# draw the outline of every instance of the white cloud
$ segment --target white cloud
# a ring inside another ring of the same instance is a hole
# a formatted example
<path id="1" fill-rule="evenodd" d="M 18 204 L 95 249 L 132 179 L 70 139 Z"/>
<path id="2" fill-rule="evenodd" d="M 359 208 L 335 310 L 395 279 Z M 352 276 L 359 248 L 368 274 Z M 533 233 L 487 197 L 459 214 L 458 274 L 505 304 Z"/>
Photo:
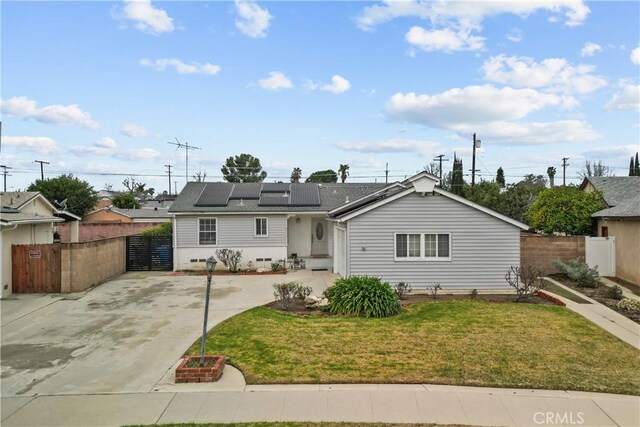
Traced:
<path id="1" fill-rule="evenodd" d="M 340 94 L 345 92 L 349 90 L 351 86 L 350 82 L 342 76 L 338 75 L 333 75 L 330 83 L 326 84 L 319 84 L 312 81 L 307 81 L 305 87 L 309 90 L 319 90 L 329 92 L 336 94 Z"/>
<path id="2" fill-rule="evenodd" d="M 247 1 L 236 0 L 235 4 L 238 17 L 235 22 L 236 27 L 245 35 L 254 38 L 263 38 L 267 36 L 266 32 L 273 17 L 266 8 L 259 7 L 256 3 Z"/>
<path id="3" fill-rule="evenodd" d="M 365 30 L 370 30 L 375 26 L 397 18 L 408 17 L 416 17 L 429 20 L 433 23 L 445 22 L 453 20 L 460 22 L 464 21 L 477 24 L 481 22 L 484 18 L 507 13 L 525 17 L 539 10 L 543 10 L 556 14 L 564 14 L 566 26 L 574 26 L 582 24 L 586 19 L 591 10 L 582 0 L 548 0 L 543 2 L 509 1 L 423 1 L 412 0 L 402 1 L 386 0 L 379 4 L 365 7 L 356 18 L 356 23 L 359 28 Z"/>
<path id="4" fill-rule="evenodd" d="M 221 71 L 221 67 L 217 65 L 208 62 L 204 63 L 194 62 L 187 64 L 176 58 L 164 58 L 153 60 L 146 58 L 144 58 L 139 61 L 139 65 L 152 68 L 158 71 L 163 71 L 169 67 L 173 67 L 178 74 L 200 74 L 215 75 Z"/>
<path id="5" fill-rule="evenodd" d="M 60 125 L 74 125 L 90 129 L 99 129 L 99 124 L 92 119 L 90 114 L 82 110 L 77 104 L 65 105 L 56 104 L 38 108 L 36 101 L 23 96 L 20 97 L 13 97 L 7 100 L 0 101 L 1 111 L 6 114 L 27 119 L 32 118 L 43 123 L 50 123 Z"/>
<path id="6" fill-rule="evenodd" d="M 640 112 L 640 85 L 627 82 L 621 82 L 622 91 L 613 95 L 612 99 L 605 105 L 605 109 L 610 110 L 626 110 L 628 109 Z"/>
<path id="7" fill-rule="evenodd" d="M 534 123 L 500 121 L 477 126 L 461 126 L 458 132 L 460 136 L 466 136 L 473 132 L 477 132 L 484 141 L 489 141 L 493 144 L 510 145 L 539 145 L 555 143 L 566 143 L 591 141 L 597 139 L 601 136 L 583 121 L 577 120 L 562 120 L 553 122 L 532 122 Z"/>
<path id="8" fill-rule="evenodd" d="M 336 143 L 337 147 L 345 151 L 351 151 L 363 153 L 408 153 L 419 154 L 425 156 L 432 156 L 437 150 L 441 149 L 441 145 L 437 142 L 417 140 L 397 139 L 390 139 L 390 140 L 367 142 L 342 142 Z"/>
<path id="9" fill-rule="evenodd" d="M 123 135 L 131 137 L 136 137 L 143 138 L 141 137 L 159 136 L 152 133 L 143 127 L 133 124 L 128 123 L 121 126 L 120 131 Z"/>
<path id="10" fill-rule="evenodd" d="M 397 93 L 390 98 L 385 108 L 391 118 L 425 125 L 438 128 L 450 128 L 463 123 L 483 123 L 502 120 L 513 120 L 522 118 L 533 112 L 537 111 L 549 106 L 562 107 L 571 103 L 572 98 L 562 97 L 557 95 L 542 93 L 532 89 L 497 88 L 491 85 L 471 86 L 463 88 L 454 88 L 436 95 L 418 95 L 414 93 Z"/>
<path id="11" fill-rule="evenodd" d="M 567 93 L 578 93 L 583 94 L 592 92 L 602 87 L 606 86 L 607 82 L 603 77 L 591 74 L 596 68 L 588 65 L 571 66 L 564 58 L 553 58 L 545 59 L 538 63 L 532 58 L 527 57 L 507 56 L 502 54 L 490 58 L 485 61 L 482 67 L 485 80 L 522 87 L 539 88 L 546 88 L 552 91 L 561 91 Z"/>
<path id="12" fill-rule="evenodd" d="M 124 7 L 112 15 L 118 19 L 133 21 L 136 28 L 141 31 L 156 35 L 172 32 L 175 28 L 173 23 L 173 19 L 169 16 L 165 10 L 156 8 L 152 5 L 150 0 L 124 0 Z"/>
<path id="13" fill-rule="evenodd" d="M 58 153 L 60 151 L 56 143 L 52 138 L 46 137 L 22 136 L 5 136 L 3 139 L 3 144 L 7 146 L 12 146 L 17 147 L 21 150 L 25 150 L 44 155 L 50 155 Z"/>
<path id="14" fill-rule="evenodd" d="M 113 158 L 123 160 L 149 160 L 161 157 L 161 153 L 154 149 L 149 148 L 135 149 L 126 149 L 120 148 L 115 140 L 109 137 L 103 137 L 90 146 L 75 146 L 71 147 L 71 151 L 77 155 L 93 155 Z"/>
<path id="15" fill-rule="evenodd" d="M 523 34 L 522 30 L 515 28 L 514 27 L 506 36 L 507 40 L 512 41 L 510 42 L 518 43 L 522 41 L 523 39 Z"/>
<path id="16" fill-rule="evenodd" d="M 453 30 L 449 28 L 441 29 L 427 30 L 419 26 L 414 26 L 406 33 L 405 38 L 408 43 L 425 51 L 443 51 L 449 53 L 457 51 L 472 51 L 484 49 L 484 37 L 471 35 L 471 29 L 461 28 L 463 29 Z"/>
<path id="17" fill-rule="evenodd" d="M 258 84 L 261 88 L 274 91 L 281 89 L 289 89 L 293 87 L 291 80 L 283 73 L 279 71 L 273 71 L 269 73 L 269 77 L 262 79 L 258 80 Z"/>
<path id="18" fill-rule="evenodd" d="M 613 158 L 624 159 L 628 161 L 629 157 L 635 154 L 638 150 L 638 145 L 628 144 L 630 145 L 623 145 L 604 147 L 600 147 L 591 149 L 582 153 L 585 158 L 595 158 L 600 159 Z"/>
<path id="19" fill-rule="evenodd" d="M 633 49 L 630 55 L 630 58 L 633 63 L 637 65 L 640 65 L 640 46 L 634 49 Z"/>
<path id="20" fill-rule="evenodd" d="M 592 56 L 596 53 L 602 51 L 602 47 L 599 45 L 595 43 L 591 42 L 587 42 L 584 46 L 581 51 L 581 56 L 584 57 Z"/>

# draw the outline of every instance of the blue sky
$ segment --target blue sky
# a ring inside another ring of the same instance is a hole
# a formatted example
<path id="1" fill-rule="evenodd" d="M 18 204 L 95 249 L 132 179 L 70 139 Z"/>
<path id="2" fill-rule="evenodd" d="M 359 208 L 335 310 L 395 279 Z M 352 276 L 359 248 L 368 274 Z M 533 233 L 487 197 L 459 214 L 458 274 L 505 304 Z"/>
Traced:
<path id="1" fill-rule="evenodd" d="M 638 2 L 590 2 L 555 0 L 544 2 L 444 2 L 422 1 L 365 2 L 148 2 L 1 2 L 2 142 L 0 163 L 13 168 L 7 180 L 8 191 L 24 188 L 41 175 L 35 160 L 44 160 L 46 178 L 72 172 L 101 190 L 107 182 L 120 189 L 128 173 L 160 191 L 168 189 L 165 164 L 170 164 L 179 189 L 185 182 L 184 151 L 166 143 L 175 138 L 201 148 L 190 152 L 189 176 L 202 169 L 210 180 L 221 180 L 220 168 L 227 157 L 245 152 L 260 157 L 269 181 L 287 179 L 293 167 L 302 167 L 303 175 L 349 163 L 352 181 L 383 181 L 386 162 L 392 181 L 417 172 L 441 153 L 452 159 L 455 151 L 471 169 L 471 137 L 475 131 L 483 142 L 477 161 L 480 177 L 491 180 L 501 165 L 511 183 L 528 173 L 545 174 L 548 166 L 555 166 L 561 176 L 561 158 L 570 157 L 567 175 L 574 183 L 585 160 L 601 160 L 619 175 L 627 175 L 629 157 L 639 150 L 640 72 L 640 6 Z"/>

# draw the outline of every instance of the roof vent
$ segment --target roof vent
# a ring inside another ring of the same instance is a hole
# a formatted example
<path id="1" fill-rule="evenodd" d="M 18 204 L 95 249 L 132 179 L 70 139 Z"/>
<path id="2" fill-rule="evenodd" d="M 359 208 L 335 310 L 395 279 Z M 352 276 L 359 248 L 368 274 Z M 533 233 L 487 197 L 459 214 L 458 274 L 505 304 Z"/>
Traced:
<path id="1" fill-rule="evenodd" d="M 349 203 L 349 198 L 347 195 L 345 199 L 345 204 L 348 203 Z"/>

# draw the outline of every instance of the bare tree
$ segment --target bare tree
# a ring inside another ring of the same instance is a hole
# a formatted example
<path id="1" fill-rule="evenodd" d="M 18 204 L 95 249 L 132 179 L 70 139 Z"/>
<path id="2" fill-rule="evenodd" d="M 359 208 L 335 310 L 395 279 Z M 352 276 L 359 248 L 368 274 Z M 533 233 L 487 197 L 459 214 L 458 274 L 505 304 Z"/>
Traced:
<path id="1" fill-rule="evenodd" d="M 612 168 L 606 165 L 600 160 L 592 162 L 586 159 L 584 168 L 577 173 L 581 178 L 592 177 L 605 177 L 616 176 Z"/>
<path id="2" fill-rule="evenodd" d="M 439 176 L 440 171 L 439 168 L 439 164 L 434 162 L 432 162 L 423 167 L 423 171 L 435 176 Z"/>
<path id="3" fill-rule="evenodd" d="M 202 170 L 193 175 L 193 178 L 195 182 L 204 182 L 206 178 L 207 174 L 206 171 Z"/>

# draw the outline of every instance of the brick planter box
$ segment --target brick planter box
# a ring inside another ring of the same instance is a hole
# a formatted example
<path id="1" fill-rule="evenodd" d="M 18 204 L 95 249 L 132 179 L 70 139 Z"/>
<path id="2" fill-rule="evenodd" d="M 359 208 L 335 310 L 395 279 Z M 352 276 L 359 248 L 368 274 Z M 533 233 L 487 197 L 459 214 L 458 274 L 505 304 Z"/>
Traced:
<path id="1" fill-rule="evenodd" d="M 186 366 L 189 360 L 194 360 L 199 363 L 200 356 L 186 356 L 176 369 L 175 376 L 175 383 L 182 383 L 205 382 L 214 382 L 219 380 L 223 372 L 225 364 L 225 357 L 220 355 L 221 356 L 205 356 L 205 366 L 208 361 L 214 360 L 213 366 L 207 366 L 202 367 L 198 366 L 194 367 L 188 367 Z"/>

